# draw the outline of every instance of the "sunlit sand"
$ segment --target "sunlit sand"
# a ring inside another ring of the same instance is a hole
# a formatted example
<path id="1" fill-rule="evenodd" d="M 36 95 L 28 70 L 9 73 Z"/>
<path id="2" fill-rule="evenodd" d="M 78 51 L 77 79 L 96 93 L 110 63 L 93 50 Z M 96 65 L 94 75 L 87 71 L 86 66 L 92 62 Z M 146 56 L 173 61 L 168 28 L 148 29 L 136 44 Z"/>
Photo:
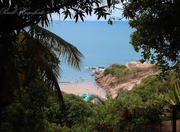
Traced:
<path id="1" fill-rule="evenodd" d="M 65 84 L 61 85 L 61 90 L 66 93 L 78 95 L 80 95 L 84 93 L 89 94 L 87 93 L 97 95 L 104 98 L 106 97 L 106 92 L 101 88 L 95 84 L 91 84 L 79 83 L 74 83 L 72 84 Z"/>

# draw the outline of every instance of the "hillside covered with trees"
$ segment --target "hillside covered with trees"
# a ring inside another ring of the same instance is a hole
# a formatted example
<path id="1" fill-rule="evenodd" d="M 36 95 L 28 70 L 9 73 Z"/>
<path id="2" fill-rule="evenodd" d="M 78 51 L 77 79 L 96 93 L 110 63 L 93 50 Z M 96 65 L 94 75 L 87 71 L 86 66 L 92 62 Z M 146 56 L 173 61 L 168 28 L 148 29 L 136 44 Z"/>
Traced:
<path id="1" fill-rule="evenodd" d="M 107 132 L 112 131 L 117 132 L 121 131 L 136 132 L 153 131 L 160 130 L 160 123 L 172 119 L 172 109 L 170 107 L 173 101 L 175 104 L 180 102 L 180 98 L 178 98 L 172 94 L 180 94 L 180 92 L 175 91 L 180 88 L 180 81 L 176 72 L 170 72 L 169 75 L 166 75 L 165 79 L 159 79 L 156 75 L 152 75 L 142 80 L 142 82 L 131 90 L 124 90 L 120 91 L 118 96 L 114 99 L 109 96 L 106 100 L 100 100 L 95 103 L 85 102 L 81 97 L 70 94 L 63 93 L 64 101 L 64 106 L 63 111 L 59 111 L 59 107 L 55 93 L 51 90 L 45 87 L 43 83 L 39 83 L 37 79 L 37 84 L 32 87 L 31 86 L 31 90 L 27 89 L 21 89 L 16 92 L 16 99 L 7 107 L 3 114 L 5 117 L 2 124 L 1 124 L 5 131 L 21 132 L 25 131 L 37 131 L 58 132 L 63 131 L 67 132 L 74 131 L 81 132 L 100 131 Z M 168 129 L 172 130 L 171 128 L 162 125 L 162 130 Z M 177 118 L 180 118 L 180 113 L 177 113 Z M 37 87 L 39 86 L 43 86 L 43 89 Z M 171 96 L 174 96 L 175 98 L 171 98 Z"/>

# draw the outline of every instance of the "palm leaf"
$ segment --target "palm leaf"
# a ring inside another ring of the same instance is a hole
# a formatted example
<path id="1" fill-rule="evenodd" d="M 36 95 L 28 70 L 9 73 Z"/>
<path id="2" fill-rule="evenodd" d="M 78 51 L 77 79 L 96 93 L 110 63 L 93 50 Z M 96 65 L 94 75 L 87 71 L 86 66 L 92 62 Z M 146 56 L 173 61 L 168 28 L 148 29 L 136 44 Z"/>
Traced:
<path id="1" fill-rule="evenodd" d="M 57 53 L 59 54 L 61 58 L 59 59 L 62 59 L 70 65 L 78 69 L 80 69 L 81 59 L 83 55 L 81 54 L 77 48 L 60 37 L 53 33 L 41 27 L 37 26 L 32 26 L 34 27 L 31 27 L 29 32 L 31 36 L 40 40 L 45 41 L 50 44 L 50 45 L 56 52 Z"/>
<path id="2" fill-rule="evenodd" d="M 61 103 L 61 107 L 65 106 L 64 105 L 63 102 L 63 98 L 57 79 L 59 74 L 59 69 L 58 62 L 56 57 L 51 50 L 52 49 L 47 48 L 42 42 L 37 39 L 32 38 L 28 36 L 26 36 L 26 40 L 27 39 L 25 43 L 27 46 L 27 53 L 31 55 L 31 59 L 33 64 L 34 69 L 36 69 L 36 70 L 40 76 L 42 80 L 44 80 L 49 86 L 54 88 L 57 92 L 59 101 Z"/>
<path id="3" fill-rule="evenodd" d="M 169 90 L 167 95 L 165 97 L 168 102 L 173 105 L 180 105 L 180 87 L 179 83 L 175 83 L 172 88 L 172 89 Z"/>
<path id="4" fill-rule="evenodd" d="M 77 49 L 77 48 L 72 45 L 53 33 L 49 31 L 38 26 L 34 26 L 29 29 L 29 32 L 24 31 L 24 36 L 23 41 L 20 41 L 25 44 L 27 49 L 26 53 L 28 53 L 29 54 L 33 64 L 33 69 L 35 69 L 43 80 L 52 87 L 55 88 L 58 94 L 59 101 L 61 102 L 61 107 L 63 107 L 63 98 L 57 79 L 59 75 L 59 60 L 63 59 L 69 64 L 74 67 L 79 69 L 82 55 Z M 59 53 L 61 57 L 62 58 L 57 58 L 57 53 Z"/>

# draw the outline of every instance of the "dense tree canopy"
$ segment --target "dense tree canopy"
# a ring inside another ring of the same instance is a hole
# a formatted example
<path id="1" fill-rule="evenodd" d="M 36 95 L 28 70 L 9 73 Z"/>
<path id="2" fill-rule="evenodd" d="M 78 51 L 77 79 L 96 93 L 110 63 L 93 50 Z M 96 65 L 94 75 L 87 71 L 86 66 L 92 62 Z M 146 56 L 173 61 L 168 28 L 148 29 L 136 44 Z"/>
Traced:
<path id="1" fill-rule="evenodd" d="M 178 0 L 131 0 L 128 2 L 125 1 L 127 0 L 123 0 L 123 7 L 124 9 L 123 14 L 126 18 L 130 19 L 129 25 L 136 30 L 131 34 L 131 43 L 136 51 L 141 51 L 142 55 L 145 60 L 151 60 L 165 68 L 168 64 L 171 67 L 175 67 L 179 70 L 180 58 L 180 19 L 178 19 L 180 15 L 180 1 Z"/>

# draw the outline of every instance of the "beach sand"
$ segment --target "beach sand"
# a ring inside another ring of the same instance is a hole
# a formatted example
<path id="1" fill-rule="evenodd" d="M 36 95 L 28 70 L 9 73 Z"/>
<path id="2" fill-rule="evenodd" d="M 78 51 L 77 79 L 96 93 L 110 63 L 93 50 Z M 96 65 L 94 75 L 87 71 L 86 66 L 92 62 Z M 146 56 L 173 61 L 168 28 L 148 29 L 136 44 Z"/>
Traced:
<path id="1" fill-rule="evenodd" d="M 71 84 L 65 84 L 61 85 L 63 84 L 59 85 L 61 86 L 61 90 L 66 93 L 78 95 L 80 95 L 84 93 L 88 94 L 88 93 L 100 96 L 100 97 L 104 98 L 106 97 L 106 93 L 105 90 L 95 84 L 91 84 L 79 83 L 75 83 Z"/>

